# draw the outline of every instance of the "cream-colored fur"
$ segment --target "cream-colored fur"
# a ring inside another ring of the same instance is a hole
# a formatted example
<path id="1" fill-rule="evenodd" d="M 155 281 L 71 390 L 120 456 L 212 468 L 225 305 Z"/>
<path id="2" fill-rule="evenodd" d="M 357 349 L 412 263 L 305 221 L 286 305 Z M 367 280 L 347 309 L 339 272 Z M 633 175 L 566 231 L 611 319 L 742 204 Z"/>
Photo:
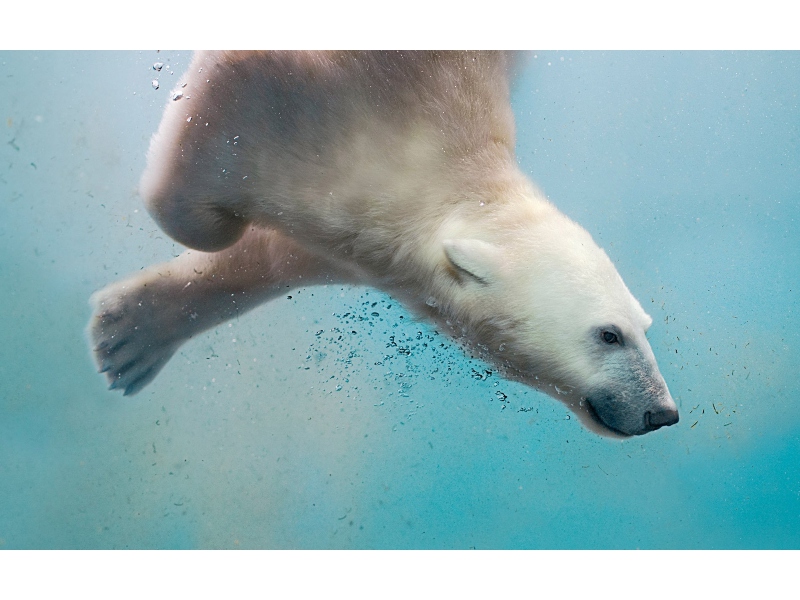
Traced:
<path id="1" fill-rule="evenodd" d="M 151 143 L 140 191 L 152 216 L 171 237 L 195 250 L 108 287 L 93 296 L 95 312 L 89 327 L 98 364 L 114 387 L 133 394 L 149 383 L 183 341 L 273 297 L 288 285 L 348 282 L 373 285 L 397 297 L 420 317 L 427 318 L 501 370 L 566 402 L 593 430 L 610 435 L 640 434 L 677 421 L 677 413 L 644 334 L 651 321 L 587 232 L 558 212 L 519 170 L 515 162 L 513 117 L 509 102 L 509 75 L 514 59 L 503 53 L 277 53 L 198 53 Z M 612 330 L 620 343 L 604 341 Z"/>

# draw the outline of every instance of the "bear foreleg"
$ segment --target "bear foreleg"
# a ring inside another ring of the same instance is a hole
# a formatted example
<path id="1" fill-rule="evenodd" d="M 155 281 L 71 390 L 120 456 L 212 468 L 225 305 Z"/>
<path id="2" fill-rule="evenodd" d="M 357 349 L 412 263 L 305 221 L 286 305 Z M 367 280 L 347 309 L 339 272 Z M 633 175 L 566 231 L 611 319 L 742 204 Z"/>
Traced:
<path id="1" fill-rule="evenodd" d="M 93 311 L 88 330 L 98 371 L 105 373 L 111 389 L 122 389 L 125 395 L 135 394 L 152 381 L 181 344 L 195 335 L 243 313 L 279 295 L 289 287 L 353 281 L 352 277 L 336 266 L 310 253 L 277 231 L 251 227 L 236 244 L 219 252 L 207 253 L 190 250 L 171 261 L 150 267 L 126 279 L 110 285 L 94 294 L 90 301 Z"/>

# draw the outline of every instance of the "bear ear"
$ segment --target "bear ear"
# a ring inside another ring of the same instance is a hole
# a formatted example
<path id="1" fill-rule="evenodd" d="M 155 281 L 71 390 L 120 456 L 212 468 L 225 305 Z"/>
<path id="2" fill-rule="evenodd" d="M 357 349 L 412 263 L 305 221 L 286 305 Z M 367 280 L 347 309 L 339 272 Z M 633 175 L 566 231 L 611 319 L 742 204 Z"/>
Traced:
<path id="1" fill-rule="evenodd" d="M 496 280 L 498 272 L 502 264 L 501 249 L 490 243 L 476 239 L 449 239 L 443 241 L 443 247 L 445 254 L 453 267 L 460 273 L 464 274 L 485 285 L 492 283 Z"/>

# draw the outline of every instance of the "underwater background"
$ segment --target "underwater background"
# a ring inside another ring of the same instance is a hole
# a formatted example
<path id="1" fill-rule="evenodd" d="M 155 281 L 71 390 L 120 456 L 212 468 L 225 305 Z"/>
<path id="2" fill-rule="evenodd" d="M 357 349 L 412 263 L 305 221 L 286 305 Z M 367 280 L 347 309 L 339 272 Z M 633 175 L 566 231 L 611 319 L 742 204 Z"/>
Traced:
<path id="1" fill-rule="evenodd" d="M 583 428 L 561 403 L 522 386 L 500 379 L 387 296 L 372 289 L 334 286 L 299 289 L 186 343 L 150 385 L 133 398 L 109 391 L 93 365 L 85 336 L 91 292 L 128 274 L 183 252 L 149 218 L 136 191 L 146 151 L 172 89 L 190 61 L 190 52 L 0 52 L 0 548 L 142 548 L 721 549 L 800 548 L 800 325 L 797 314 L 800 274 L 800 52 L 538 52 L 530 56 L 513 88 L 519 163 L 562 211 L 585 227 L 612 258 L 628 286 L 655 321 L 647 336 L 681 414 L 680 424 L 625 441 L 603 439 Z"/>

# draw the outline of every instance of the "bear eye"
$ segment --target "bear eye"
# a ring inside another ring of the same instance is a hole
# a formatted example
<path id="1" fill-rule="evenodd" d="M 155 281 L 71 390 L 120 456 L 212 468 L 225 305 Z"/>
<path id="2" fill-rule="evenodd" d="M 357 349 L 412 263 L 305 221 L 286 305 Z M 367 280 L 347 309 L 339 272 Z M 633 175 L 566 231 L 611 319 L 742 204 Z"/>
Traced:
<path id="1" fill-rule="evenodd" d="M 602 337 L 605 342 L 609 344 L 615 344 L 620 343 L 616 334 L 610 331 L 602 331 Z"/>

